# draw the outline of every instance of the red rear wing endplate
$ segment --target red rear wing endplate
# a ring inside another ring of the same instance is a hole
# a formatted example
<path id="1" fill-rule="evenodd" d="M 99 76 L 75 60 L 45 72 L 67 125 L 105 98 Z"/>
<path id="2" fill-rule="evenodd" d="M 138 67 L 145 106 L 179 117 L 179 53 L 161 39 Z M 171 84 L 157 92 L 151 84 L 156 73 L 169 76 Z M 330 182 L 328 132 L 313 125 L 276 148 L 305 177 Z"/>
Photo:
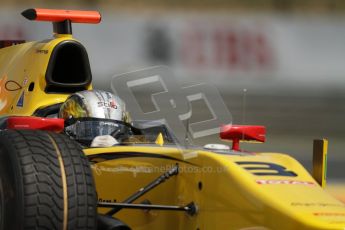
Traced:
<path id="1" fill-rule="evenodd" d="M 67 10 L 45 9 L 28 9 L 24 11 L 23 10 L 22 14 L 24 17 L 30 20 L 43 21 L 58 22 L 62 22 L 66 20 L 69 20 L 74 23 L 89 23 L 96 24 L 100 22 L 101 20 L 101 16 L 99 12 L 95 11 L 87 11 Z"/>

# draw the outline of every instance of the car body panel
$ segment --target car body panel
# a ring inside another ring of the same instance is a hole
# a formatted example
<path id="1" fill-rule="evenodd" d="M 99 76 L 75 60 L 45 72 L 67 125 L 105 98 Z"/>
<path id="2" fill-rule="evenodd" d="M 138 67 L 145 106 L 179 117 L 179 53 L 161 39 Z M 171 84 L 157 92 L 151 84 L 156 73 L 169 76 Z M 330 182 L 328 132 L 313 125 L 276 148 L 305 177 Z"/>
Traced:
<path id="1" fill-rule="evenodd" d="M 39 108 L 59 103 L 64 102 L 69 95 L 68 94 L 50 93 L 45 92 L 46 83 L 45 78 L 46 72 L 51 55 L 55 47 L 60 43 L 66 41 L 77 41 L 70 35 L 55 35 L 55 38 L 36 42 L 29 42 L 0 49 L 0 104 L 0 113 L 3 115 L 22 115 L 30 116 Z M 34 87 L 33 92 L 29 91 L 29 87 L 32 82 L 34 83 Z M 19 102 L 23 96 L 23 102 L 21 106 Z M 6 86 L 11 89 L 12 90 L 6 90 Z M 92 85 L 88 88 L 91 89 Z"/>
<path id="2" fill-rule="evenodd" d="M 160 226 L 169 226 L 173 229 L 241 229 L 259 227 L 270 229 L 343 229 L 345 225 L 345 205 L 324 191 L 303 167 L 294 159 L 287 155 L 275 153 L 231 154 L 222 154 L 200 150 L 153 146 L 117 146 L 119 147 L 85 149 L 85 153 L 91 160 L 100 201 L 120 202 L 130 195 L 176 164 L 180 165 L 180 173 L 158 188 L 139 199 L 137 203 L 147 200 L 156 204 L 170 204 L 183 205 L 193 201 L 198 205 L 199 213 L 195 216 L 189 216 L 184 213 L 174 213 L 163 211 L 121 210 L 117 216 L 136 229 L 156 229 Z M 270 164 L 280 166 L 282 170 L 294 172 L 297 176 L 263 175 L 252 174 L 277 173 L 277 169 L 270 169 Z M 258 170 L 249 169 L 259 165 L 256 163 L 263 163 Z M 104 212 L 108 209 L 102 208 L 100 212 Z M 112 181 L 117 184 L 108 183 Z"/>

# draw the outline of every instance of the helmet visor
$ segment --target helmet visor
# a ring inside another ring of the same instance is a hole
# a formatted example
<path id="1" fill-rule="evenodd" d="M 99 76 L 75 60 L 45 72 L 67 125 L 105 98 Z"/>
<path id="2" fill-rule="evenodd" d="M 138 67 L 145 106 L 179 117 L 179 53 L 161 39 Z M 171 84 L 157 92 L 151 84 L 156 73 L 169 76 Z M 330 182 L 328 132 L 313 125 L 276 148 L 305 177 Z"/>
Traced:
<path id="1" fill-rule="evenodd" d="M 83 141 L 88 142 L 93 140 L 96 136 L 110 135 L 118 130 L 122 129 L 123 124 L 113 120 L 103 119 L 88 118 L 86 119 L 77 119 L 75 123 L 66 127 L 65 128 L 66 134 L 67 132 L 70 136 L 79 141 Z"/>

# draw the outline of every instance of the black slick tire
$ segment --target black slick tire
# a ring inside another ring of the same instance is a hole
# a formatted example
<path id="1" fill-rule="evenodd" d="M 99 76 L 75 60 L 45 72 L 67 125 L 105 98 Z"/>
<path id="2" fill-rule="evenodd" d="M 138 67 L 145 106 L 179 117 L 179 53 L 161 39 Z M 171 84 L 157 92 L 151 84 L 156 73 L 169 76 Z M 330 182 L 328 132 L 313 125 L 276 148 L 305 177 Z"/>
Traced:
<path id="1" fill-rule="evenodd" d="M 64 135 L 49 132 L 28 130 L 6 130 L 0 132 L 0 230 L 93 230 L 97 229 L 96 223 L 97 217 L 97 204 L 96 193 L 89 163 L 79 145 Z"/>

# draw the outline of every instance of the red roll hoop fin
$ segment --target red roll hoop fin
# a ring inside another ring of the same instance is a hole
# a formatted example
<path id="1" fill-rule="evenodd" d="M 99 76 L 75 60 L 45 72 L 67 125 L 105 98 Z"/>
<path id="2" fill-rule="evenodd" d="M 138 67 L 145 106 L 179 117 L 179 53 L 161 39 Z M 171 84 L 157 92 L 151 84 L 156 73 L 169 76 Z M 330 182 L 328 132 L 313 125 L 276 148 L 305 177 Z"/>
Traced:
<path id="1" fill-rule="evenodd" d="M 24 17 L 30 20 L 43 21 L 58 22 L 62 22 L 66 20 L 69 20 L 74 23 L 87 23 L 96 24 L 100 23 L 101 19 L 101 14 L 97 11 L 88 11 L 68 10 L 46 9 L 28 9 L 24 11 L 23 10 L 22 14 Z"/>

